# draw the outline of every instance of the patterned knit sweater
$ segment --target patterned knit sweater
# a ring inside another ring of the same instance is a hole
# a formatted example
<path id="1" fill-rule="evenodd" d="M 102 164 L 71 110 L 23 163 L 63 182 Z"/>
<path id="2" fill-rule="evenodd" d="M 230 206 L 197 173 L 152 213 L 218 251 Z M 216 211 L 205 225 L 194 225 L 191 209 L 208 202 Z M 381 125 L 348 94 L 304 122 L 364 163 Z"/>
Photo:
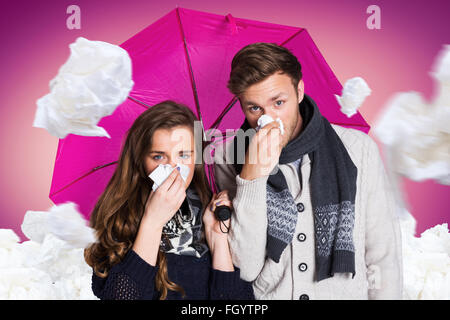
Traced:
<path id="1" fill-rule="evenodd" d="M 393 190 L 387 175 L 376 143 L 366 134 L 355 129 L 351 129 L 332 124 L 358 170 L 355 206 L 355 225 L 353 231 L 353 239 L 355 247 L 355 277 L 346 273 L 336 273 L 333 277 L 320 281 L 316 280 L 315 252 L 316 248 L 314 222 L 309 184 L 312 163 L 308 155 L 304 155 L 300 169 L 297 162 L 278 165 L 283 173 L 298 210 L 298 217 L 293 240 L 284 250 L 278 264 L 266 257 L 267 219 L 267 199 L 266 190 L 268 176 L 246 181 L 237 175 L 227 156 L 230 144 L 217 144 L 215 154 L 215 179 L 220 190 L 226 189 L 233 200 L 234 213 L 232 217 L 229 241 L 234 264 L 240 268 L 242 279 L 252 281 L 256 299 L 401 299 L 402 277 L 401 237 Z M 298 169 L 302 172 L 302 184 L 298 178 Z"/>
<path id="2" fill-rule="evenodd" d="M 166 253 L 168 274 L 169 279 L 182 287 L 186 294 L 184 299 L 196 299 L 207 300 L 238 299 L 253 300 L 254 296 L 251 284 L 240 279 L 240 270 L 236 267 L 234 272 L 226 272 L 213 269 L 211 263 L 211 257 L 209 251 L 200 258 Z M 122 261 L 111 268 L 105 279 L 99 277 L 93 273 L 92 280 L 92 289 L 94 294 L 102 300 L 154 300 L 159 299 L 160 294 L 155 288 L 155 278 L 158 268 L 149 264 L 138 255 L 132 248 L 127 253 Z M 183 299 L 180 293 L 169 290 L 167 300 L 174 300 Z"/>

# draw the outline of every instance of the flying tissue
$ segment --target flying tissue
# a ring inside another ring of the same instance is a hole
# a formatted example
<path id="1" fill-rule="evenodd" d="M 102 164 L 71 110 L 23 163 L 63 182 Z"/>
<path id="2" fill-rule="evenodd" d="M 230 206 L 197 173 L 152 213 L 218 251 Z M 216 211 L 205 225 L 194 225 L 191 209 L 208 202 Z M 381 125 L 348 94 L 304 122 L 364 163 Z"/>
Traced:
<path id="1" fill-rule="evenodd" d="M 112 114 L 118 105 L 125 101 L 134 84 L 132 77 L 132 69 L 131 60 L 127 52 L 119 46 L 100 41 L 91 41 L 79 36 L 75 42 L 69 45 L 71 53 L 69 58 L 60 68 L 56 77 L 50 81 L 50 92 L 37 100 L 37 108 L 33 126 L 46 129 L 49 133 L 61 139 L 65 138 L 69 134 L 88 136 L 110 137 L 106 130 L 97 125 L 101 118 Z"/>
<path id="2" fill-rule="evenodd" d="M 450 185 L 450 70 L 450 45 L 446 45 L 439 55 L 430 73 L 435 80 L 436 95 L 429 104 L 420 93 L 414 91 L 397 93 L 389 101 L 374 126 L 374 133 L 386 147 L 391 162 L 392 170 L 415 181 L 420 181 L 428 179 L 432 179 L 441 184 Z"/>
<path id="3" fill-rule="evenodd" d="M 335 95 L 336 98 L 341 107 L 341 112 L 347 115 L 348 118 L 356 114 L 357 110 L 362 104 L 368 95 L 369 96 L 371 94 L 371 90 L 363 78 L 359 77 L 354 77 L 354 78 L 347 80 L 343 88 L 341 96 Z"/>
<path id="4" fill-rule="evenodd" d="M 450 128 L 448 124 L 450 117 L 450 45 L 445 45 L 443 50 L 439 54 L 430 73 L 435 80 L 436 95 L 429 104 L 419 92 L 404 92 L 395 94 L 388 102 L 385 109 L 373 128 L 375 134 L 383 144 L 386 152 L 387 166 L 397 189 L 401 190 L 398 178 L 402 175 L 417 181 L 432 179 L 443 184 L 450 185 Z M 402 231 L 403 281 L 404 285 L 403 294 L 404 299 L 450 300 L 450 235 L 447 222 L 424 231 L 420 237 L 415 237 L 416 220 L 405 208 L 399 209 L 398 214 Z M 404 201 L 399 195 L 400 203 Z"/>
<path id="5" fill-rule="evenodd" d="M 91 243 L 95 242 L 95 234 L 92 228 L 88 227 L 85 221 L 80 214 L 75 203 L 71 202 L 67 202 L 59 205 L 52 206 L 49 211 L 45 212 L 37 211 L 27 211 L 21 226 L 22 232 L 31 240 L 42 243 L 46 235 L 51 233 L 58 238 L 66 242 L 66 244 L 74 248 L 83 248 L 87 246 Z"/>

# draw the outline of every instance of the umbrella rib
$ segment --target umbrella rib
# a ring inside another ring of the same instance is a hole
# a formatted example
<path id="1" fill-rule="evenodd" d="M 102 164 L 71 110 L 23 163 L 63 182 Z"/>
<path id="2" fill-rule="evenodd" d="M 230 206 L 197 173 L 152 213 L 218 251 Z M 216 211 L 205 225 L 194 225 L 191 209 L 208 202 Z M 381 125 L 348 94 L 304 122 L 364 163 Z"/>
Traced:
<path id="1" fill-rule="evenodd" d="M 116 161 L 103 165 L 98 166 L 92 169 L 88 172 L 82 176 L 76 179 L 60 189 L 49 195 L 51 197 L 62 191 L 78 181 L 91 174 L 98 170 L 103 168 L 117 163 L 119 161 Z"/>
<path id="2" fill-rule="evenodd" d="M 151 108 L 151 106 L 133 97 L 129 96 L 127 96 L 128 100 L 129 98 L 130 100 L 135 102 L 141 106 L 148 108 Z"/>
<path id="3" fill-rule="evenodd" d="M 220 123 L 223 118 L 234 105 L 238 100 L 237 96 L 235 96 L 228 104 L 224 109 L 222 112 L 211 126 L 211 128 L 212 128 L 216 129 Z"/>
<path id="4" fill-rule="evenodd" d="M 279 45 L 282 46 L 284 45 L 295 37 L 300 33 L 305 30 L 304 28 L 300 28 L 296 33 L 291 36 L 286 40 Z"/>
<path id="5" fill-rule="evenodd" d="M 333 122 L 329 122 L 336 125 L 345 126 L 361 127 L 363 128 L 365 127 L 369 127 L 370 129 L 370 126 L 369 125 L 359 124 L 353 124 L 343 123 Z"/>
<path id="6" fill-rule="evenodd" d="M 203 125 L 203 121 L 200 109 L 197 89 L 193 72 L 192 65 L 187 46 L 187 42 L 182 25 L 178 6 L 176 9 L 177 15 L 177 19 L 180 29 L 181 35 L 183 39 L 184 49 L 188 65 L 189 73 L 191 82 L 191 86 L 192 88 L 196 106 L 197 114 L 198 117 L 201 123 L 204 139 L 206 140 L 204 127 Z"/>

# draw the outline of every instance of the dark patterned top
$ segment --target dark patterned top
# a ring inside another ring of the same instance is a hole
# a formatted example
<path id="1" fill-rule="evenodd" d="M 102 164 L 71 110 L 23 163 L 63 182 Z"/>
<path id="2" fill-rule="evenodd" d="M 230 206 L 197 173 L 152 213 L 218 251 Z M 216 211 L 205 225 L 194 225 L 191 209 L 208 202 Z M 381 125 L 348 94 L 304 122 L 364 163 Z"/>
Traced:
<path id="1" fill-rule="evenodd" d="M 226 272 L 213 269 L 209 251 L 201 257 L 188 256 L 166 253 L 169 279 L 182 287 L 186 293 L 184 299 L 216 300 L 229 299 L 236 299 L 253 300 L 254 296 L 251 283 L 244 281 L 240 279 L 240 270 L 235 267 L 235 272 Z M 101 278 L 93 273 L 92 280 L 92 289 L 94 294 L 102 300 L 132 300 L 139 299 L 154 300 L 159 299 L 160 294 L 155 287 L 155 278 L 158 268 L 149 264 L 131 249 L 127 253 L 122 261 L 111 268 L 106 278 Z M 183 298 L 180 293 L 173 291 L 168 291 L 167 300 L 175 300 Z"/>

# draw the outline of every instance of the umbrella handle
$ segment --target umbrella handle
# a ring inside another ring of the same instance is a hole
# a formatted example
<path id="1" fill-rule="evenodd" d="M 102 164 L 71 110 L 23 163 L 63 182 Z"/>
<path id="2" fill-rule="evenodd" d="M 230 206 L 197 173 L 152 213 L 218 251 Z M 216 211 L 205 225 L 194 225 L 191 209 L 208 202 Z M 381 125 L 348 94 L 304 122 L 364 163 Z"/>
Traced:
<path id="1" fill-rule="evenodd" d="M 230 14 L 226 15 L 226 18 L 231 25 L 232 33 L 232 35 L 238 34 L 238 31 L 235 18 Z"/>

